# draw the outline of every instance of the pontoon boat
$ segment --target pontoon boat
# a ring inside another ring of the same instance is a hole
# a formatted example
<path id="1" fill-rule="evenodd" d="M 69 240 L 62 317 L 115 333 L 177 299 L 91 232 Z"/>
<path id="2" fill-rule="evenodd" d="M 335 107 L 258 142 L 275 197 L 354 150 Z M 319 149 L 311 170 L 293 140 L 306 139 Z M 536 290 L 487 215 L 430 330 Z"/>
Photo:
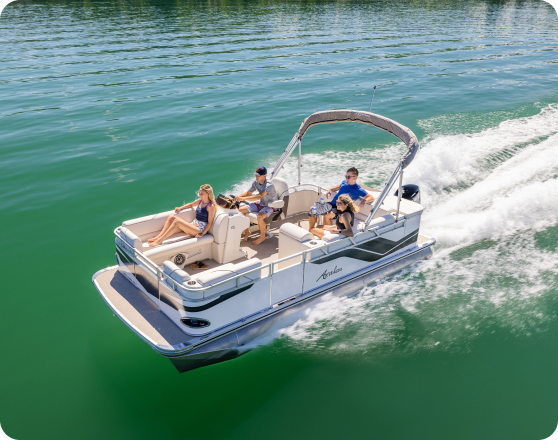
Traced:
<path id="1" fill-rule="evenodd" d="M 114 230 L 117 265 L 98 271 L 93 277 L 93 283 L 114 314 L 157 352 L 169 358 L 180 373 L 185 371 L 234 358 L 246 352 L 246 344 L 265 332 L 284 318 L 319 301 L 323 294 L 350 295 L 371 284 L 379 282 L 417 261 L 430 257 L 435 240 L 418 233 L 423 209 L 415 186 L 402 186 L 403 171 L 411 163 L 419 149 L 417 138 L 409 129 L 390 119 L 368 112 L 345 110 L 335 110 L 315 113 L 305 119 L 269 176 L 281 198 L 272 205 L 276 210 L 269 220 L 268 232 L 270 237 L 258 246 L 241 241 L 241 233 L 247 228 L 258 230 L 255 214 L 244 216 L 236 209 L 218 209 L 210 233 L 200 238 L 192 238 L 183 233 L 177 233 L 158 246 L 150 247 L 147 241 L 161 230 L 170 211 L 126 221 Z M 332 234 L 319 239 L 308 231 L 308 209 L 328 191 L 314 184 L 301 182 L 301 140 L 310 126 L 339 122 L 358 122 L 382 129 L 399 138 L 408 147 L 405 154 L 381 191 L 364 187 L 376 200 L 355 215 L 354 237 Z M 299 160 L 298 185 L 290 186 L 279 175 L 286 161 L 297 148 Z M 185 220 L 193 221 L 195 209 L 186 209 L 177 214 Z M 189 267 L 195 261 L 204 261 L 209 268 L 201 271 Z M 389 195 L 398 181 L 397 195 Z"/>

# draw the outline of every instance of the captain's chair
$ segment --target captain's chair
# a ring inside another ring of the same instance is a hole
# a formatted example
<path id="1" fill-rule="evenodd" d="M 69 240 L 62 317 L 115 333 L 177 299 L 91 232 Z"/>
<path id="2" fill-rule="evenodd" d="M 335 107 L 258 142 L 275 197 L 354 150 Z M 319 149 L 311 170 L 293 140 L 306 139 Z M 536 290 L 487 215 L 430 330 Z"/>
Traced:
<path id="1" fill-rule="evenodd" d="M 271 181 L 275 187 L 277 193 L 279 197 L 279 199 L 269 204 L 269 207 L 276 209 L 272 214 L 265 219 L 265 222 L 267 226 L 266 229 L 269 230 L 269 225 L 274 221 L 278 220 L 283 212 L 287 210 L 288 202 L 288 185 L 286 181 L 278 177 L 274 177 Z M 249 213 L 248 216 L 250 220 L 250 225 L 257 225 L 257 213 Z M 267 234 L 269 235 L 269 231 Z"/>

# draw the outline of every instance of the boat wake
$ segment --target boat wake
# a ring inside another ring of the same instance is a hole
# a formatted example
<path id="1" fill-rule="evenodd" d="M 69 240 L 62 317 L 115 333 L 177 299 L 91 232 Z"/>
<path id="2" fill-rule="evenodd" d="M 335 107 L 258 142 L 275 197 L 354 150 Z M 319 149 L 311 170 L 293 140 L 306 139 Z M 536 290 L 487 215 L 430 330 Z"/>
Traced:
<path id="1" fill-rule="evenodd" d="M 483 333 L 504 329 L 512 335 L 526 336 L 543 331 L 552 319 L 551 304 L 558 289 L 558 259 L 555 254 L 558 236 L 558 105 L 549 105 L 534 116 L 512 119 L 474 133 L 446 134 L 436 132 L 436 118 L 420 122 L 432 131 L 422 142 L 421 153 L 406 172 L 404 182 L 419 184 L 425 209 L 420 231 L 439 240 L 434 258 L 415 265 L 383 284 L 366 288 L 351 298 L 338 298 L 327 294 L 319 304 L 294 316 L 287 322 L 255 340 L 252 345 L 267 344 L 279 337 L 279 345 L 330 356 L 334 352 L 378 357 L 383 353 L 402 353 L 428 349 L 464 350 L 468 341 Z M 352 153 L 325 153 L 321 155 L 305 155 L 304 172 L 326 187 L 337 183 L 330 179 L 348 164 L 360 164 L 362 182 L 377 186 L 387 178 L 405 147 L 395 143 L 380 150 L 364 150 Z M 284 175 L 294 181 L 296 165 L 285 166 Z"/>

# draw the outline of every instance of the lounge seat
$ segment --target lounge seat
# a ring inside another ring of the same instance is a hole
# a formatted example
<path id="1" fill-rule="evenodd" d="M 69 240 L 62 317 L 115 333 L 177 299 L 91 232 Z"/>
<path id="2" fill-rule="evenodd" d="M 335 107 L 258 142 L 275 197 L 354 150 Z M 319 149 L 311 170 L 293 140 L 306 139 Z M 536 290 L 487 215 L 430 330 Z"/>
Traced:
<path id="1" fill-rule="evenodd" d="M 184 284 L 191 279 L 191 276 L 181 269 L 171 261 L 165 261 L 163 265 L 163 272 L 167 275 L 173 280 L 180 284 Z"/>
<path id="2" fill-rule="evenodd" d="M 131 246 L 140 251 L 155 263 L 159 264 L 180 252 L 186 254 L 186 263 L 198 260 L 213 259 L 219 263 L 225 263 L 246 256 L 240 248 L 240 233 L 249 226 L 249 220 L 236 210 L 230 210 L 218 209 L 213 224 L 206 235 L 200 238 L 190 237 L 182 232 L 175 233 L 161 245 L 153 247 L 149 246 L 148 239 L 157 235 L 163 227 L 169 215 L 175 214 L 171 211 L 124 222 L 120 230 L 120 237 Z M 195 211 L 191 209 L 186 209 L 177 214 L 183 220 L 191 222 L 195 215 Z M 193 258 L 189 262 L 188 258 Z"/>
<path id="3" fill-rule="evenodd" d="M 186 287 L 202 287 L 207 289 L 203 296 L 208 297 L 220 292 L 242 286 L 261 278 L 261 270 L 255 270 L 262 266 L 261 260 L 255 258 L 237 264 L 229 263 L 193 276 L 191 276 L 170 261 L 163 262 L 163 272 L 170 277 L 173 281 Z M 196 283 L 194 286 L 190 286 L 185 284 L 192 281 Z M 236 276 L 246 274 L 239 279 L 237 284 Z M 229 279 L 231 281 L 218 284 Z"/>
<path id="4" fill-rule="evenodd" d="M 212 252 L 211 245 L 214 241 L 214 237 L 210 233 L 200 238 L 190 238 L 186 240 L 173 243 L 166 245 L 151 248 L 143 252 L 144 255 L 154 261 L 156 260 L 167 259 L 180 252 L 192 255 L 196 254 L 196 259 L 201 260 L 209 258 L 212 258 Z"/>
<path id="5" fill-rule="evenodd" d="M 193 276 L 191 276 L 171 261 L 165 261 L 163 264 L 163 272 L 176 282 L 183 284 L 190 280 L 194 280 L 200 285 L 204 287 L 210 287 L 226 279 L 249 272 L 262 266 L 261 260 L 255 258 L 237 264 L 229 263 Z M 261 278 L 261 272 L 256 272 L 246 276 L 247 279 L 252 280 Z"/>
<path id="6" fill-rule="evenodd" d="M 372 232 L 367 232 L 364 234 L 360 234 L 356 236 L 351 240 L 346 236 L 342 234 L 331 234 L 325 235 L 321 240 L 329 245 L 328 252 L 333 252 L 349 246 L 353 244 L 353 242 L 357 244 L 369 240 L 375 236 Z M 379 227 L 384 227 L 393 224 L 395 220 L 393 215 L 387 213 L 387 215 L 373 219 L 369 225 L 368 229 Z M 356 234 L 358 225 L 355 219 L 355 224 L 353 229 Z M 362 221 L 363 225 L 364 221 Z"/>
<path id="7" fill-rule="evenodd" d="M 323 236 L 322 241 L 326 242 L 329 246 L 328 248 L 328 252 L 333 252 L 346 247 L 352 245 L 352 241 L 348 239 L 348 237 L 342 234 L 329 234 Z"/>
<path id="8" fill-rule="evenodd" d="M 384 216 L 373 219 L 368 226 L 368 229 L 379 227 L 384 227 L 393 224 L 395 220 L 393 215 L 389 214 L 384 215 Z M 342 234 L 327 234 L 321 239 L 327 243 L 332 243 L 339 240 L 344 239 L 349 237 Z M 357 213 L 355 216 L 355 221 L 353 226 L 353 230 L 355 233 L 359 232 L 359 226 L 360 224 L 364 225 L 365 220 L 357 220 Z M 363 239 L 354 238 L 357 243 Z"/>
<path id="9" fill-rule="evenodd" d="M 255 258 L 236 264 L 230 263 L 200 274 L 195 277 L 196 280 L 201 286 L 206 287 L 212 286 L 226 279 L 240 275 L 262 266 L 261 260 Z M 252 280 L 261 278 L 261 272 L 255 272 L 252 274 L 245 276 L 248 280 Z"/>
<path id="10" fill-rule="evenodd" d="M 279 260 L 306 250 L 308 249 L 306 243 L 314 239 L 314 236 L 309 231 L 291 223 L 285 223 L 280 227 L 279 234 L 279 239 L 278 258 Z M 283 269 L 299 262 L 300 262 L 300 257 L 298 260 L 293 258 L 279 263 L 279 269 Z"/>

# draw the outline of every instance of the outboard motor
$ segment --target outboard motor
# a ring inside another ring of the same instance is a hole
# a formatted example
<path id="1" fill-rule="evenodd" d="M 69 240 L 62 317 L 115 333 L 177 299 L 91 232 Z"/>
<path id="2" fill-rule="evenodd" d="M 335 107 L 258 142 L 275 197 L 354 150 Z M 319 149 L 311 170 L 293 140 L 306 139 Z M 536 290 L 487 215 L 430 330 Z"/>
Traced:
<path id="1" fill-rule="evenodd" d="M 404 199 L 412 201 L 420 204 L 421 202 L 420 195 L 420 191 L 418 186 L 413 184 L 402 185 L 402 199 Z M 398 197 L 398 191 L 397 189 L 394 195 Z"/>

